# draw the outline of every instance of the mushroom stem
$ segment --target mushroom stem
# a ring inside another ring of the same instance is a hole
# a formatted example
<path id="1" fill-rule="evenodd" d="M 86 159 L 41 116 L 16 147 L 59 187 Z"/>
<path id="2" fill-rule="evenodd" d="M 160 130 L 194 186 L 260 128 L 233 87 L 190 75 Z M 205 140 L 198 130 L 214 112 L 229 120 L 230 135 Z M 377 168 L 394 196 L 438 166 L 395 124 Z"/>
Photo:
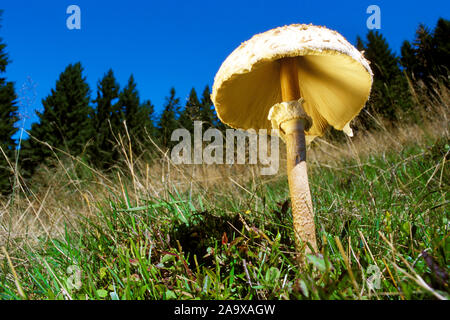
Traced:
<path id="1" fill-rule="evenodd" d="M 282 101 L 286 102 L 294 100 L 297 100 L 301 98 L 301 96 L 298 79 L 298 57 L 291 57 L 289 58 L 284 58 L 280 60 L 280 80 L 282 97 Z"/>
<path id="2" fill-rule="evenodd" d="M 301 96 L 300 92 L 300 88 L 298 84 L 298 57 L 291 58 L 285 58 L 280 60 L 280 75 L 281 93 L 281 97 L 283 101 L 287 101 L 298 100 Z"/>
<path id="3" fill-rule="evenodd" d="M 306 155 L 305 131 L 311 126 L 310 119 L 303 110 L 301 96 L 298 79 L 298 57 L 281 59 L 280 72 L 280 82 L 283 102 L 288 102 L 285 112 L 284 119 L 277 124 L 281 130 L 286 143 L 287 153 L 287 172 L 289 184 L 291 200 L 294 230 L 296 238 L 296 244 L 299 255 L 299 262 L 303 265 L 304 257 L 303 253 L 310 253 L 311 251 L 307 244 L 308 242 L 312 249 L 317 253 L 317 247 L 315 231 L 314 215 L 307 173 Z"/>
<path id="4" fill-rule="evenodd" d="M 297 251 L 299 252 L 299 261 L 303 262 L 303 252 L 307 253 L 311 253 L 310 249 L 307 245 L 308 242 L 315 253 L 317 251 L 317 247 L 315 231 L 314 215 L 308 179 L 306 159 L 306 151 L 304 130 L 305 124 L 302 119 L 292 119 L 281 124 L 281 128 L 284 132 L 284 136 L 286 144 L 287 154 L 287 172 L 290 191 L 293 221 L 293 225 L 296 238 Z"/>

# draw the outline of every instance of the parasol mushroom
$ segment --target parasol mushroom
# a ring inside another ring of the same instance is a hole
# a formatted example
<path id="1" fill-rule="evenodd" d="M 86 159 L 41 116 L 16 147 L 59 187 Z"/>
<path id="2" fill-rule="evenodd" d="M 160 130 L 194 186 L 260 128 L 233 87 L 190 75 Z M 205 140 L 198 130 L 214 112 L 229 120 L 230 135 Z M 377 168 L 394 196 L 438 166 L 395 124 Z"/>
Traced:
<path id="1" fill-rule="evenodd" d="M 303 255 L 317 250 L 313 210 L 307 173 L 306 158 L 306 147 L 315 137 L 323 135 L 328 124 L 352 137 L 352 131 L 349 124 L 365 105 L 370 93 L 373 75 L 368 62 L 359 51 L 337 32 L 319 26 L 296 24 L 273 29 L 255 36 L 243 43 L 228 56 L 215 76 L 212 97 L 219 119 L 235 129 L 275 129 L 285 142 L 287 151 L 287 171 L 292 207 L 293 222 L 299 261 L 303 261 Z"/>

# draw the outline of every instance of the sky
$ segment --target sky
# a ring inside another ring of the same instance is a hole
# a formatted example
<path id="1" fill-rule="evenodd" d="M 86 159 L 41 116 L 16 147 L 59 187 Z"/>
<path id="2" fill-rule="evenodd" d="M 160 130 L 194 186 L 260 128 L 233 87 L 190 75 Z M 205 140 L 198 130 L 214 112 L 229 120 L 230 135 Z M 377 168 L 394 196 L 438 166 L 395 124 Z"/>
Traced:
<path id="1" fill-rule="evenodd" d="M 370 5 L 376 5 L 380 8 L 381 26 L 380 32 L 386 37 L 393 51 L 398 53 L 403 40 L 413 40 L 416 28 L 420 22 L 433 29 L 439 17 L 449 19 L 450 1 L 441 0 L 415 1 L 356 1 L 300 0 L 290 1 L 278 0 L 262 1 L 233 0 L 187 1 L 89 0 L 27 1 L 17 0 L 0 2 L 0 9 L 4 9 L 0 32 L 11 62 L 7 67 L 6 80 L 15 82 L 16 91 L 23 99 L 19 110 L 24 119 L 18 126 L 27 129 L 38 119 L 34 111 L 42 108 L 41 100 L 49 94 L 60 74 L 69 63 L 81 62 L 94 99 L 98 81 L 111 68 L 121 86 L 125 86 L 130 74 L 135 77 L 141 100 L 150 99 L 159 115 L 171 87 L 175 88 L 183 104 L 193 86 L 200 95 L 206 85 L 212 87 L 215 74 L 224 60 L 234 49 L 254 35 L 276 27 L 296 23 L 322 25 L 337 31 L 355 45 L 357 35 L 364 37 L 368 31 L 366 20 L 372 14 L 365 12 Z M 66 22 L 70 15 L 65 12 L 70 5 L 77 5 L 81 12 L 81 29 L 68 30 Z M 27 85 L 33 89 L 22 90 Z"/>

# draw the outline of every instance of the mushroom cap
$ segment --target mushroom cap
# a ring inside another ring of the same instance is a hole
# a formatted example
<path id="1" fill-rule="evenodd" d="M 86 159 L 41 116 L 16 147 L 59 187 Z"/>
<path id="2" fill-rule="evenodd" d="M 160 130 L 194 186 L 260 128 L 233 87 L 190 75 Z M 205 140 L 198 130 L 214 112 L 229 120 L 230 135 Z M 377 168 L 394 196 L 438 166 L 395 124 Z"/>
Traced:
<path id="1" fill-rule="evenodd" d="M 221 66 L 214 79 L 212 97 L 219 119 L 235 129 L 272 129 L 271 123 L 267 117 L 272 106 L 282 101 L 280 79 L 280 64 L 279 59 L 289 57 L 298 57 L 298 73 L 299 85 L 305 111 L 312 118 L 312 125 L 306 133 L 307 143 L 317 136 L 322 136 L 328 124 L 351 135 L 349 123 L 363 108 L 370 94 L 373 76 L 369 63 L 358 50 L 341 35 L 335 31 L 319 26 L 296 24 L 276 28 L 254 36 L 249 40 L 243 43 L 228 56 Z"/>

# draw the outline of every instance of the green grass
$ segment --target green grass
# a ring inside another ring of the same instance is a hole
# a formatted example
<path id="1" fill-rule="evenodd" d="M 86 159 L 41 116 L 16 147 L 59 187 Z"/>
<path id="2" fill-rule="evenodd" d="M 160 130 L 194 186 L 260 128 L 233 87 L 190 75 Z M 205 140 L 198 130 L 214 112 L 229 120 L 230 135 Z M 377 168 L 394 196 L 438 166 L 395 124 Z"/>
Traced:
<path id="1" fill-rule="evenodd" d="M 269 182 L 255 180 L 244 187 L 251 191 L 238 197 L 220 189 L 214 190 L 213 200 L 200 194 L 172 192 L 168 200 L 140 199 L 138 203 L 130 198 L 125 187 L 123 194 L 113 194 L 96 204 L 95 217 L 87 219 L 80 215 L 78 232 L 66 227 L 64 237 L 42 240 L 32 246 L 22 239 L 12 239 L 6 243 L 6 253 L 19 246 L 9 264 L 5 258 L 0 266 L 0 299 L 378 299 L 448 299 L 450 295 L 448 270 L 450 250 L 448 196 L 450 177 L 448 170 L 449 139 L 430 141 L 429 146 L 407 146 L 400 152 L 383 153 L 362 159 L 345 159 L 335 165 L 310 163 L 309 170 L 320 254 L 310 256 L 305 270 L 300 271 L 295 263 L 292 218 L 288 203 L 288 190 L 285 176 Z M 369 283 L 376 286 L 371 290 Z"/>

